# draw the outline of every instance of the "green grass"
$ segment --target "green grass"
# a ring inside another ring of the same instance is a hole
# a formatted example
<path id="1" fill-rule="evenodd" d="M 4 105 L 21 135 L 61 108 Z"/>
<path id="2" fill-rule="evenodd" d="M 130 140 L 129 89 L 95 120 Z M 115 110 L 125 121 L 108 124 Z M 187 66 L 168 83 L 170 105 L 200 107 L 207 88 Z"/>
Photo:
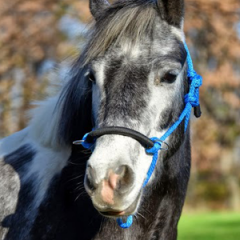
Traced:
<path id="1" fill-rule="evenodd" d="M 240 213 L 204 213 L 202 214 L 183 214 L 180 220 L 178 227 L 178 240 L 240 240 Z"/>

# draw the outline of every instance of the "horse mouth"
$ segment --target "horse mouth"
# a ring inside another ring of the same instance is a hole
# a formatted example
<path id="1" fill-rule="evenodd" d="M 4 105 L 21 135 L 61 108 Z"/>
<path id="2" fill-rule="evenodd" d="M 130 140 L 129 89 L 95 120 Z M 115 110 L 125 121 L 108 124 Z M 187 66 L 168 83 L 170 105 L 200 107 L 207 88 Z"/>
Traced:
<path id="1" fill-rule="evenodd" d="M 140 200 L 141 192 L 140 193 L 135 200 L 129 207 L 122 211 L 116 211 L 112 210 L 106 211 L 99 211 L 100 214 L 106 217 L 114 218 L 119 217 L 127 216 L 132 215 L 135 213 L 138 206 L 138 204 Z"/>

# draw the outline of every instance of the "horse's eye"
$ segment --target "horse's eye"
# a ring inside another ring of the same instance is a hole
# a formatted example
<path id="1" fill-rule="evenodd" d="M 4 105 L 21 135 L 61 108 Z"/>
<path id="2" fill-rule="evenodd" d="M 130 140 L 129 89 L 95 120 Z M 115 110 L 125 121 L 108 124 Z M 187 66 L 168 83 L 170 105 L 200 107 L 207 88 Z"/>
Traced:
<path id="1" fill-rule="evenodd" d="M 88 75 L 88 78 L 91 82 L 96 83 L 96 80 L 94 75 L 92 71 L 90 71 Z"/>
<path id="2" fill-rule="evenodd" d="M 176 74 L 171 72 L 167 72 L 161 79 L 161 82 L 172 83 L 176 80 L 177 76 Z"/>

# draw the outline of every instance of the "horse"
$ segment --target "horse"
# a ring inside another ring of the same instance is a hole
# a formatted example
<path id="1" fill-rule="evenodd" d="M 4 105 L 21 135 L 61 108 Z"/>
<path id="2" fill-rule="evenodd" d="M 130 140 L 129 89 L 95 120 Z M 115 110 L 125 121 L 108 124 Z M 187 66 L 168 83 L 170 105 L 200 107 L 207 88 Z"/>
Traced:
<path id="1" fill-rule="evenodd" d="M 31 118 L 26 128 L 0 141 L 0 238 L 7 240 L 99 240 L 103 239 L 126 240 L 177 240 L 177 227 L 184 203 L 190 173 L 191 157 L 189 130 L 182 121 L 164 142 L 168 149 L 162 149 L 157 155 L 156 166 L 143 189 L 143 184 L 152 161 L 152 154 L 147 154 L 140 140 L 136 141 L 130 134 L 103 134 L 97 138 L 88 150 L 81 146 L 72 144 L 78 139 L 82 139 L 85 134 L 99 129 L 120 128 L 134 131 L 148 137 L 161 136 L 178 120 L 186 104 L 184 98 L 190 88 L 187 73 L 188 66 L 183 29 L 184 13 L 184 0 L 119 0 L 111 4 L 104 0 L 90 0 L 90 8 L 94 21 L 88 35 L 88 40 L 80 56 L 75 60 L 66 76 L 66 81 L 56 95 L 42 102 L 31 113 Z M 120 228 L 115 220 L 120 218 L 123 222 L 133 215 L 132 225 L 126 229 Z"/>

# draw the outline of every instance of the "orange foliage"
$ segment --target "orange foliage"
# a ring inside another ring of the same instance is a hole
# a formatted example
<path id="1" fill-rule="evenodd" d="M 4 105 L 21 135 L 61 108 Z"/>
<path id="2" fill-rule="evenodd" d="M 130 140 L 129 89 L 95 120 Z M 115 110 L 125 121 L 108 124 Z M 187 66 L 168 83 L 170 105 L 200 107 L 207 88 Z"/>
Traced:
<path id="1" fill-rule="evenodd" d="M 198 54 L 194 60 L 195 66 L 202 75 L 204 79 L 203 85 L 200 91 L 203 114 L 202 118 L 193 122 L 193 155 L 194 165 L 198 170 L 213 169 L 219 169 L 220 164 L 223 152 L 227 151 L 232 152 L 236 138 L 240 135 L 240 73 L 236 70 L 240 63 L 240 36 L 237 36 L 237 23 L 240 21 L 239 14 L 240 5 L 238 0 L 220 1 L 222 0 L 186 0 L 186 8 L 185 29 L 188 41 Z"/>

